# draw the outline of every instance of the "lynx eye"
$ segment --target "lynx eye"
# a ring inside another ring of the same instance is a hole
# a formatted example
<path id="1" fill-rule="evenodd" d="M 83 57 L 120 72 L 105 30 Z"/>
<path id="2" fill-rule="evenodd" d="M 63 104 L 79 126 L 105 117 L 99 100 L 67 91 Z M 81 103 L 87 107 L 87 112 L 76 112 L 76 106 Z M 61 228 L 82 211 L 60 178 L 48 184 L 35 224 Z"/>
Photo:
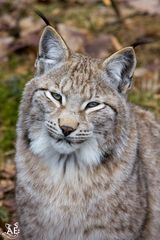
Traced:
<path id="1" fill-rule="evenodd" d="M 54 92 L 50 92 L 50 93 L 54 99 L 55 99 L 61 103 L 62 103 L 62 96 L 59 94 Z"/>
<path id="2" fill-rule="evenodd" d="M 92 101 L 94 102 L 90 102 L 86 105 L 85 109 L 92 108 L 97 106 L 101 104 L 98 102 Z"/>

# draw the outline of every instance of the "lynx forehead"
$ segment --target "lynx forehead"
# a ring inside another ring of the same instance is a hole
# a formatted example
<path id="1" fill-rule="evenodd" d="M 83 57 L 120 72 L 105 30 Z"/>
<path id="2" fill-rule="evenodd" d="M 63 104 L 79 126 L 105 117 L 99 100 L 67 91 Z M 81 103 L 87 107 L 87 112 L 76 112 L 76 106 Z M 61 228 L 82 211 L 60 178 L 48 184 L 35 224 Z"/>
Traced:
<path id="1" fill-rule="evenodd" d="M 151 114 L 127 102 L 126 94 L 131 85 L 133 73 L 136 65 L 136 57 L 132 47 L 125 48 L 102 60 L 95 59 L 76 53 L 72 53 L 58 33 L 48 25 L 44 30 L 40 39 L 38 57 L 36 61 L 36 76 L 26 85 L 20 109 L 17 130 L 17 151 L 16 155 L 17 177 L 17 191 L 16 195 L 19 219 L 21 227 L 22 240 L 141 240 L 158 240 L 160 235 L 160 187 L 159 177 L 160 165 L 160 127 Z"/>
<path id="2" fill-rule="evenodd" d="M 50 71 L 49 74 L 45 75 L 41 86 L 44 86 L 46 83 L 46 86 L 50 85 L 51 88 L 55 88 L 59 89 L 62 93 L 67 94 L 74 94 L 82 95 L 84 99 L 89 99 L 97 94 L 101 95 L 105 91 L 104 87 L 107 88 L 106 84 L 102 81 L 102 71 L 99 66 L 100 65 L 100 61 L 94 61 L 90 58 L 86 56 L 76 54 L 71 56 L 70 61 L 66 62 L 64 66 L 61 67 L 61 71 L 53 70 L 55 71 Z"/>

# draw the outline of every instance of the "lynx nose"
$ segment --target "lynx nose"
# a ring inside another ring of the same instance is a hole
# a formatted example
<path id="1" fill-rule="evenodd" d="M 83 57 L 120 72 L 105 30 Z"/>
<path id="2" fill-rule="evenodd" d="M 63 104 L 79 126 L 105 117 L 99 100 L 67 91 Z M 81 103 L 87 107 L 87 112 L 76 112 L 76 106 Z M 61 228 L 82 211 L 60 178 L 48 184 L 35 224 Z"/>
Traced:
<path id="1" fill-rule="evenodd" d="M 64 135 L 64 136 L 68 136 L 70 134 L 74 131 L 75 131 L 75 129 L 71 127 L 67 126 L 62 126 L 60 127 Z"/>

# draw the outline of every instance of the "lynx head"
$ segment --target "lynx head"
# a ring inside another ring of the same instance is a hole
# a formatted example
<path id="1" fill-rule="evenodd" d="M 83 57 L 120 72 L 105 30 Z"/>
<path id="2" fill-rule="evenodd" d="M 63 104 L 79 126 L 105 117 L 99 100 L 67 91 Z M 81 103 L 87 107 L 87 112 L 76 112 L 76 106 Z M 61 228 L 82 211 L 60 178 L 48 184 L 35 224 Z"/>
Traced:
<path id="1" fill-rule="evenodd" d="M 23 122 L 26 124 L 25 128 L 30 142 L 29 146 L 33 154 L 54 160 L 55 155 L 64 155 L 69 156 L 73 154 L 77 156 L 78 161 L 90 166 L 99 164 L 103 158 L 104 154 L 116 153 L 120 154 L 124 140 L 123 134 L 126 127 L 127 119 L 127 107 L 125 97 L 125 93 L 130 86 L 132 77 L 136 63 L 135 55 L 132 47 L 125 48 L 117 52 L 104 60 L 96 60 L 89 57 L 78 54 L 72 53 L 58 33 L 52 27 L 47 26 L 44 30 L 39 43 L 39 54 L 36 62 L 37 76 L 29 82 L 25 91 L 23 103 L 26 107 L 21 111 L 25 111 L 25 118 Z"/>

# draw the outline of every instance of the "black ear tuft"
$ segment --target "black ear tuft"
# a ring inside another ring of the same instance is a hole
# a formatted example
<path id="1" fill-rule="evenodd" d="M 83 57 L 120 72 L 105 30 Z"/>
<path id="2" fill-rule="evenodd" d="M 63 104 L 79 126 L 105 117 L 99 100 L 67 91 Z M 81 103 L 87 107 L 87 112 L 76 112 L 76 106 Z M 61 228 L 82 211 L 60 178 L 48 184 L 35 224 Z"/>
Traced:
<path id="1" fill-rule="evenodd" d="M 51 26 L 50 22 L 49 21 L 42 12 L 37 9 L 34 10 L 37 15 L 41 18 L 42 18 L 42 19 L 45 23 L 47 26 Z"/>

